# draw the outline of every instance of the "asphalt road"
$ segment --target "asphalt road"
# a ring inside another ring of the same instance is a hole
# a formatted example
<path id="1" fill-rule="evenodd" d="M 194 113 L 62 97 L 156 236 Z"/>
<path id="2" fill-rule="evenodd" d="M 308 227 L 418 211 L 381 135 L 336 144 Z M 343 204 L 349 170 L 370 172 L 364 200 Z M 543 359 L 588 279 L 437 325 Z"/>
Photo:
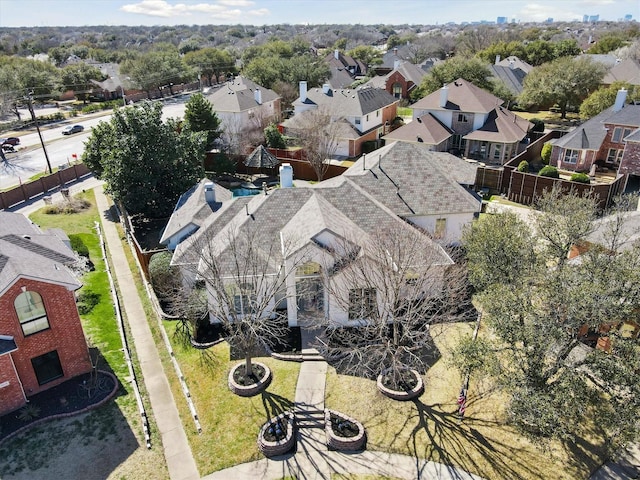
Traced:
<path id="1" fill-rule="evenodd" d="M 90 135 L 92 127 L 103 121 L 109 121 L 111 113 L 75 117 L 74 119 L 69 119 L 54 126 L 45 126 L 40 128 L 51 166 L 54 170 L 61 165 L 75 161 L 75 154 L 79 160 L 84 150 L 84 144 Z M 6 161 L 0 160 L 0 190 L 6 189 L 26 181 L 33 176 L 47 171 L 47 161 L 37 133 L 34 129 L 19 135 L 20 143 L 15 153 L 5 152 Z M 180 117 L 184 115 L 185 104 L 183 100 L 167 104 L 163 107 L 163 118 L 174 117 Z M 83 125 L 86 129 L 81 133 L 66 136 L 62 134 L 62 128 L 77 123 Z M 8 136 L 6 133 L 0 136 Z"/>

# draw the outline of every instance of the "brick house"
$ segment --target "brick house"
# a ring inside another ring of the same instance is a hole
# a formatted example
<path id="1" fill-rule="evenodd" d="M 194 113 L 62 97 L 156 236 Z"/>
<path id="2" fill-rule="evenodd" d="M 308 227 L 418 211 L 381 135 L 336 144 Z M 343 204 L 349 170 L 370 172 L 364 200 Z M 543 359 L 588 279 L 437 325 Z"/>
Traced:
<path id="1" fill-rule="evenodd" d="M 566 135 L 553 141 L 553 145 L 550 164 L 565 170 L 589 172 L 595 166 L 616 170 L 620 169 L 620 174 L 640 175 L 640 170 L 633 160 L 633 144 L 627 149 L 627 140 L 640 126 L 640 105 L 626 104 L 626 90 L 620 90 L 618 94 L 614 105 L 584 123 Z M 626 161 L 625 156 L 629 157 Z"/>
<path id="2" fill-rule="evenodd" d="M 412 121 L 384 136 L 385 142 L 398 141 L 427 144 L 433 151 L 447 151 L 472 159 L 504 164 L 526 149 L 530 129 L 533 125 L 525 119 L 502 107 L 503 100 L 461 78 L 422 98 L 412 105 L 413 115 Z"/>
<path id="3" fill-rule="evenodd" d="M 307 111 L 317 109 L 324 109 L 331 114 L 332 120 L 340 123 L 337 133 L 338 141 L 336 156 L 351 158 L 361 155 L 363 142 L 376 141 L 389 132 L 391 124 L 397 115 L 397 108 L 399 101 L 383 89 L 376 88 L 334 89 L 328 84 L 324 84 L 321 88 L 307 88 L 307 82 L 301 81 L 299 85 L 300 96 L 293 102 L 295 115 L 281 124 L 284 130 L 294 131 L 299 122 L 300 117 Z"/>
<path id="4" fill-rule="evenodd" d="M 398 99 L 409 99 L 412 91 L 419 86 L 423 78 L 428 72 L 415 65 L 405 61 L 397 61 L 392 71 L 384 75 L 375 77 L 363 85 L 383 89 Z"/>
<path id="5" fill-rule="evenodd" d="M 60 230 L 42 231 L 21 214 L 0 212 L 0 416 L 25 405 L 29 397 L 91 370 L 91 363 L 75 300 L 75 292 L 81 285 L 68 267 L 77 261 L 68 244 L 68 237 Z"/>

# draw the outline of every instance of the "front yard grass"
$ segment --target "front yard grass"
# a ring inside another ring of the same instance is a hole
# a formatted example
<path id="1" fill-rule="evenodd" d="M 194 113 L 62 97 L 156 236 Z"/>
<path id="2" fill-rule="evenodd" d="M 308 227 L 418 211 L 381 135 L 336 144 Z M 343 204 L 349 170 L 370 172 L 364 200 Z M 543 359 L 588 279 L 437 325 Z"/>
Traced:
<path id="1" fill-rule="evenodd" d="M 100 219 L 92 190 L 77 195 L 91 202 L 91 207 L 73 214 L 45 214 L 43 208 L 29 217 L 44 230 L 50 228 L 61 228 L 69 235 L 79 235 L 89 251 L 95 270 L 84 274 L 81 279 L 83 286 L 78 292 L 91 291 L 98 295 L 99 302 L 87 313 L 80 316 L 94 363 L 99 357 L 98 368 L 113 371 L 122 386 L 113 401 L 93 411 L 66 419 L 50 421 L 11 440 L 0 449 L 0 477 L 4 479 L 58 478 L 78 478 L 157 479 L 168 478 L 160 437 L 152 424 L 152 450 L 146 449 L 135 398 L 129 383 L 129 373 L 124 358 L 105 266 L 94 223 Z M 137 371 L 144 398 L 145 394 L 142 378 Z M 152 412 L 145 397 L 147 412 Z"/>
<path id="2" fill-rule="evenodd" d="M 343 412 L 361 421 L 367 430 L 368 450 L 401 453 L 456 466 L 487 479 L 507 478 L 516 479 L 586 479 L 601 461 L 598 455 L 601 450 L 602 438 L 579 439 L 574 443 L 551 442 L 543 448 L 534 445 L 506 424 L 504 408 L 507 398 L 487 381 L 471 381 L 465 418 L 461 424 L 457 416 L 457 398 L 462 380 L 458 372 L 447 364 L 447 360 L 454 345 L 461 336 L 472 332 L 474 324 L 454 324 L 433 326 L 434 338 L 442 357 L 425 375 L 425 393 L 415 402 L 402 403 L 391 400 L 378 393 L 374 381 L 337 374 L 331 367 L 327 377 L 326 406 Z"/>
<path id="3" fill-rule="evenodd" d="M 266 364 L 273 371 L 273 380 L 265 393 L 249 398 L 239 397 L 231 392 L 226 384 L 229 369 L 238 362 L 229 360 L 229 345 L 225 342 L 204 351 L 198 350 L 186 344 L 174 333 L 177 325 L 176 321 L 164 321 L 164 326 L 170 338 L 177 359 L 187 382 L 202 428 L 202 433 L 198 434 L 175 375 L 170 376 L 171 386 L 200 474 L 205 475 L 238 464 L 263 458 L 257 447 L 257 435 L 264 422 L 285 410 L 292 409 L 300 365 L 296 362 L 287 362 L 266 358 L 255 359 Z"/>

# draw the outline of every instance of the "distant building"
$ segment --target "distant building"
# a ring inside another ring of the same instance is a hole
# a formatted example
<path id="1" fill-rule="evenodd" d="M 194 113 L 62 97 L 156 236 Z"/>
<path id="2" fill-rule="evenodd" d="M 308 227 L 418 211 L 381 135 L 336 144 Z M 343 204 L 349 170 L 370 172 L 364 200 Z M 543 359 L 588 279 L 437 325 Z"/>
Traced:
<path id="1" fill-rule="evenodd" d="M 507 17 L 502 16 L 498 16 L 496 22 L 498 24 L 506 24 L 507 22 Z"/>
<path id="2" fill-rule="evenodd" d="M 587 14 L 583 15 L 583 22 L 586 23 L 594 23 L 599 21 L 599 14 L 597 15 L 585 15 Z"/>
<path id="3" fill-rule="evenodd" d="M 633 15 L 629 14 L 626 14 L 624 17 L 624 21 L 631 21 L 633 19 Z"/>

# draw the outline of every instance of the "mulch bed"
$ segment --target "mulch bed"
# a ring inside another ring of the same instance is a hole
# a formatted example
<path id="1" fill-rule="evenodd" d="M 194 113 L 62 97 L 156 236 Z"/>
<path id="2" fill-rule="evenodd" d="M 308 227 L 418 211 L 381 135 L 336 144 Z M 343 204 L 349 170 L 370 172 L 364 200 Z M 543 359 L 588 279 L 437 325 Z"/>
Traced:
<path id="1" fill-rule="evenodd" d="M 37 416 L 28 420 L 24 420 L 19 417 L 24 407 L 0 417 L 0 442 L 25 427 L 40 423 L 45 419 L 71 416 L 88 410 L 105 402 L 115 394 L 118 388 L 118 383 L 115 377 L 109 373 L 98 370 L 95 388 L 89 388 L 90 374 L 86 374 L 75 377 L 45 391 L 29 397 L 28 408 L 38 412 Z"/>

